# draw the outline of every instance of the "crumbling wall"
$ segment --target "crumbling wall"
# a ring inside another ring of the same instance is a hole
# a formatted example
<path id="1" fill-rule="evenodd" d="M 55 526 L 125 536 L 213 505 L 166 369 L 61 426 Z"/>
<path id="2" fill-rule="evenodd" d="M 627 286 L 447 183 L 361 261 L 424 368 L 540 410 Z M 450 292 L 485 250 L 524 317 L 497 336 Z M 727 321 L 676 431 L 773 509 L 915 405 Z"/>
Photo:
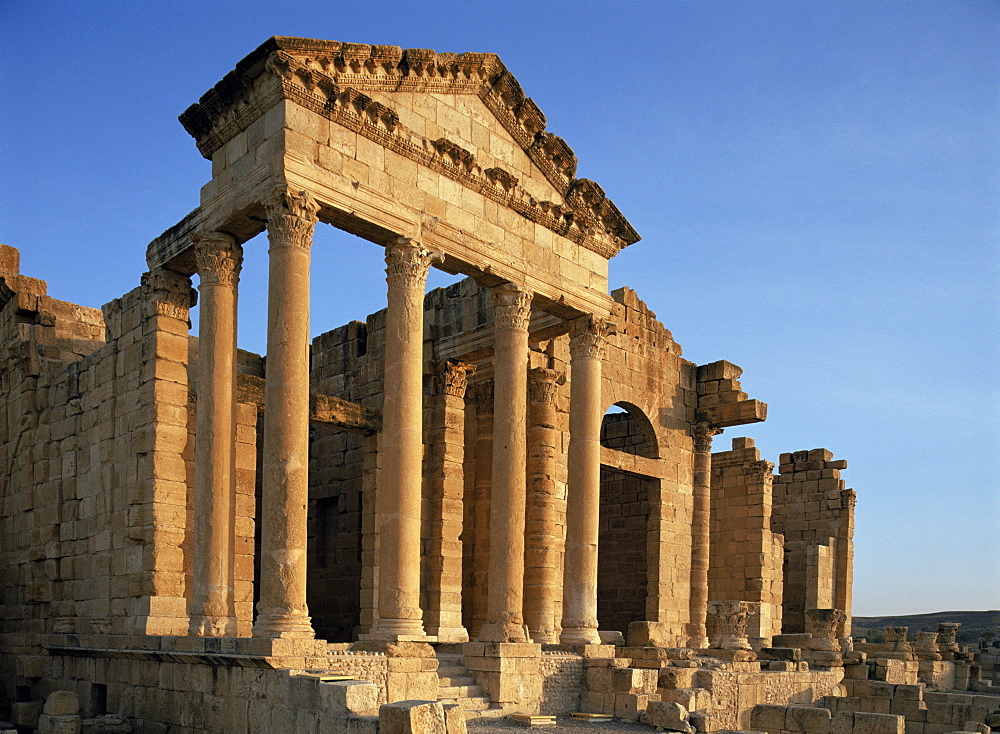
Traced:
<path id="1" fill-rule="evenodd" d="M 780 454 L 779 475 L 774 479 L 772 530 L 785 537 L 783 633 L 802 633 L 807 631 L 805 613 L 808 608 L 836 608 L 845 612 L 845 620 L 838 629 L 837 637 L 850 636 L 851 598 L 853 575 L 854 490 L 846 489 L 839 472 L 848 465 L 844 460 L 833 460 L 833 453 L 825 449 Z M 832 602 L 829 607 L 811 606 L 827 600 Z"/>
<path id="2" fill-rule="evenodd" d="M 733 438 L 731 450 L 712 453 L 709 590 L 709 600 L 737 600 L 759 603 L 758 607 L 748 623 L 747 633 L 754 647 L 769 646 L 772 635 L 781 633 L 783 537 L 771 531 L 772 509 L 772 463 L 761 460 L 759 451 L 750 438 Z"/>

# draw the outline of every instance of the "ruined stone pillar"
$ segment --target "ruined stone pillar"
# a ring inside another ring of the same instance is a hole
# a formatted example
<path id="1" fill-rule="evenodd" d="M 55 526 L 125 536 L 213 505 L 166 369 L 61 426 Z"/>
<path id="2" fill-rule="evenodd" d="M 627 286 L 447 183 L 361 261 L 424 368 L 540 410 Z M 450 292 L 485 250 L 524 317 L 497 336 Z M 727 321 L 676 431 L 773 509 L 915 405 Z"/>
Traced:
<path id="1" fill-rule="evenodd" d="M 427 273 L 431 263 L 444 257 L 439 253 L 432 253 L 410 238 L 400 238 L 386 247 L 388 297 L 385 333 L 383 428 L 383 464 L 377 501 L 376 522 L 379 541 L 377 621 L 372 636 L 385 640 L 421 639 L 425 636 L 420 605 L 423 377 L 422 373 L 424 297 Z"/>
<path id="2" fill-rule="evenodd" d="M 492 473 L 494 392 L 493 380 L 485 380 L 474 385 L 473 396 L 476 406 L 476 429 L 475 472 L 473 500 L 473 540 L 474 544 L 472 557 L 473 575 L 473 585 L 471 590 L 472 620 L 470 634 L 476 636 L 486 620 L 490 547 L 490 504 Z"/>
<path id="3" fill-rule="evenodd" d="M 205 636 L 232 636 L 236 634 L 233 591 L 233 560 L 234 548 L 232 514 L 235 497 L 235 424 L 237 287 L 243 251 L 228 234 L 215 233 L 195 235 L 195 252 L 200 280 L 200 315 L 194 486 L 194 536 L 190 634 Z"/>
<path id="4" fill-rule="evenodd" d="M 528 372 L 528 389 L 527 470 L 528 478 L 525 545 L 525 584 L 524 613 L 531 640 L 536 643 L 558 643 L 556 610 L 557 595 L 559 588 L 559 557 L 557 545 L 559 532 L 556 509 L 557 489 L 555 478 L 557 456 L 560 452 L 555 402 L 558 385 L 564 381 L 563 375 L 555 370 L 537 367 Z"/>
<path id="5" fill-rule="evenodd" d="M 692 432 L 694 448 L 693 467 L 692 548 L 691 557 L 688 638 L 688 646 L 697 649 L 708 647 L 706 624 L 708 597 L 708 579 L 710 547 L 711 463 L 712 437 L 723 432 L 720 428 L 702 421 L 694 426 Z"/>
<path id="6" fill-rule="evenodd" d="M 611 328 L 610 323 L 586 316 L 570 322 L 570 394 L 566 533 L 563 585 L 563 604 L 560 642 L 564 644 L 598 644 L 597 593 L 600 486 L 600 428 L 604 413 L 602 397 L 601 359 L 604 341 Z"/>
<path id="7" fill-rule="evenodd" d="M 526 642 L 528 638 L 523 619 L 524 537 L 526 498 L 526 379 L 528 364 L 528 328 L 531 312 L 532 295 L 509 282 L 493 288 L 495 347 L 494 370 L 494 417 L 490 520 L 490 555 L 487 618 L 479 633 L 479 640 L 491 642 Z"/>
<path id="8" fill-rule="evenodd" d="M 429 430 L 426 483 L 428 496 L 427 545 L 425 576 L 426 601 L 425 620 L 427 634 L 436 637 L 439 642 L 455 643 L 469 641 L 469 635 L 462 623 L 462 532 L 464 508 L 464 486 L 465 394 L 469 375 L 476 367 L 448 359 L 439 373 L 440 389 L 434 399 L 433 424 Z"/>
<path id="9" fill-rule="evenodd" d="M 959 623 L 952 623 L 945 622 L 938 623 L 936 628 L 938 635 L 937 641 L 939 653 L 956 653 L 960 652 L 960 648 L 957 642 L 957 631 L 961 624 Z"/>
<path id="10" fill-rule="evenodd" d="M 269 242 L 268 330 L 265 381 L 262 478 L 260 599 L 252 635 L 259 637 L 289 637 L 310 638 L 314 636 L 306 602 L 306 557 L 308 486 L 310 341 L 309 334 L 309 283 L 312 237 L 319 207 L 308 192 L 282 188 L 265 204 Z"/>

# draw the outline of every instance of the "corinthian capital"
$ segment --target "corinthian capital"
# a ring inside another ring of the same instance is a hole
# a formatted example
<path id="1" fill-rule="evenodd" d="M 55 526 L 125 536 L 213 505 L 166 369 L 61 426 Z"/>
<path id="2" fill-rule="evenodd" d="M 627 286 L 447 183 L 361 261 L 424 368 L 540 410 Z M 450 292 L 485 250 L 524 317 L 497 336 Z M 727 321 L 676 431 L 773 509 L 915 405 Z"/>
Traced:
<path id="1" fill-rule="evenodd" d="M 234 286 L 238 283 L 243 254 L 242 247 L 236 243 L 232 237 L 222 232 L 210 232 L 206 233 L 196 233 L 192 238 L 195 244 L 195 254 L 201 285 L 214 285 L 218 284 Z"/>
<path id="2" fill-rule="evenodd" d="M 282 186 L 276 189 L 269 200 L 264 203 L 266 213 L 268 234 L 271 247 L 289 247 L 310 250 L 312 243 L 312 237 L 315 225 L 318 220 L 319 205 L 308 191 L 294 189 Z"/>
<path id="3" fill-rule="evenodd" d="M 532 293 L 522 289 L 512 283 L 504 283 L 492 288 L 491 292 L 494 308 L 494 325 L 496 329 L 506 328 L 522 330 L 527 330 L 531 314 L 531 307 Z"/>
<path id="4" fill-rule="evenodd" d="M 565 382 L 565 377 L 561 372 L 551 369 L 541 367 L 528 370 L 528 393 L 530 402 L 542 403 L 550 405 L 554 403 L 557 391 L 557 387 Z"/>
<path id="5" fill-rule="evenodd" d="M 444 259 L 443 253 L 430 251 L 424 248 L 415 240 L 405 237 L 400 237 L 393 243 L 386 246 L 385 258 L 387 275 L 386 279 L 390 288 L 400 286 L 407 289 L 418 289 L 422 292 L 425 286 L 428 271 L 432 263 Z"/>
<path id="6" fill-rule="evenodd" d="M 696 453 L 711 453 L 712 439 L 715 435 L 721 434 L 724 430 L 712 424 L 707 422 L 700 422 L 692 426 L 691 433 L 694 440 L 694 449 Z"/>
<path id="7" fill-rule="evenodd" d="M 598 358 L 602 356 L 606 338 L 615 331 L 614 324 L 608 320 L 600 319 L 592 315 L 588 315 L 569 321 L 570 347 L 571 358 L 581 357 Z"/>
<path id="8" fill-rule="evenodd" d="M 464 397 L 466 392 L 468 381 L 468 377 L 475 372 L 476 366 L 449 359 L 444 364 L 441 371 L 441 379 L 442 391 L 444 394 L 460 398 Z"/>

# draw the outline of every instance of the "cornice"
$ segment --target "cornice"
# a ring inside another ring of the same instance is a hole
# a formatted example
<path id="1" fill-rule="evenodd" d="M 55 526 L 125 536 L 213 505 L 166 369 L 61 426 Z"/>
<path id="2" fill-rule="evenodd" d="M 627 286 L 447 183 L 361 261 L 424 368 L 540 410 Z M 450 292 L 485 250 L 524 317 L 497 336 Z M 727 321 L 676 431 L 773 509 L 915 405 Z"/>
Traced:
<path id="1" fill-rule="evenodd" d="M 288 99 L 455 181 L 590 250 L 610 259 L 622 248 L 639 240 L 639 236 L 596 182 L 575 178 L 577 159 L 571 148 L 559 137 L 545 130 L 545 117 L 494 53 L 439 53 L 428 50 L 274 36 L 240 62 L 225 78 L 179 118 L 207 158 L 281 99 Z M 363 93 L 414 91 L 477 95 L 562 197 L 565 203 L 536 200 L 524 191 L 513 174 L 499 167 L 483 168 L 476 163 L 474 154 L 445 138 L 428 140 L 402 127 L 396 112 Z"/>

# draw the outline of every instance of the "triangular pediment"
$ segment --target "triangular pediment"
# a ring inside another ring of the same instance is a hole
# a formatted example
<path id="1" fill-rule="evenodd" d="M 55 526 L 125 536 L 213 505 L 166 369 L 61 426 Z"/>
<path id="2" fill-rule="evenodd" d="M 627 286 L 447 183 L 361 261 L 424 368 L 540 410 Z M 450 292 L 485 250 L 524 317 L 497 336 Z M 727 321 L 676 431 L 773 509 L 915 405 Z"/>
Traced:
<path id="1" fill-rule="evenodd" d="M 429 50 L 274 36 L 240 62 L 235 69 L 180 117 L 183 125 L 196 138 L 201 153 L 208 158 L 268 105 L 283 96 L 412 158 L 583 245 L 608 257 L 640 239 L 637 233 L 595 182 L 575 177 L 577 159 L 571 148 L 560 138 L 545 129 L 545 116 L 494 53 L 440 53 Z M 435 106 L 454 115 L 457 124 L 427 125 L 418 110 Z M 486 146 L 480 127 L 488 131 Z M 267 81 L 280 79 L 280 88 Z"/>

